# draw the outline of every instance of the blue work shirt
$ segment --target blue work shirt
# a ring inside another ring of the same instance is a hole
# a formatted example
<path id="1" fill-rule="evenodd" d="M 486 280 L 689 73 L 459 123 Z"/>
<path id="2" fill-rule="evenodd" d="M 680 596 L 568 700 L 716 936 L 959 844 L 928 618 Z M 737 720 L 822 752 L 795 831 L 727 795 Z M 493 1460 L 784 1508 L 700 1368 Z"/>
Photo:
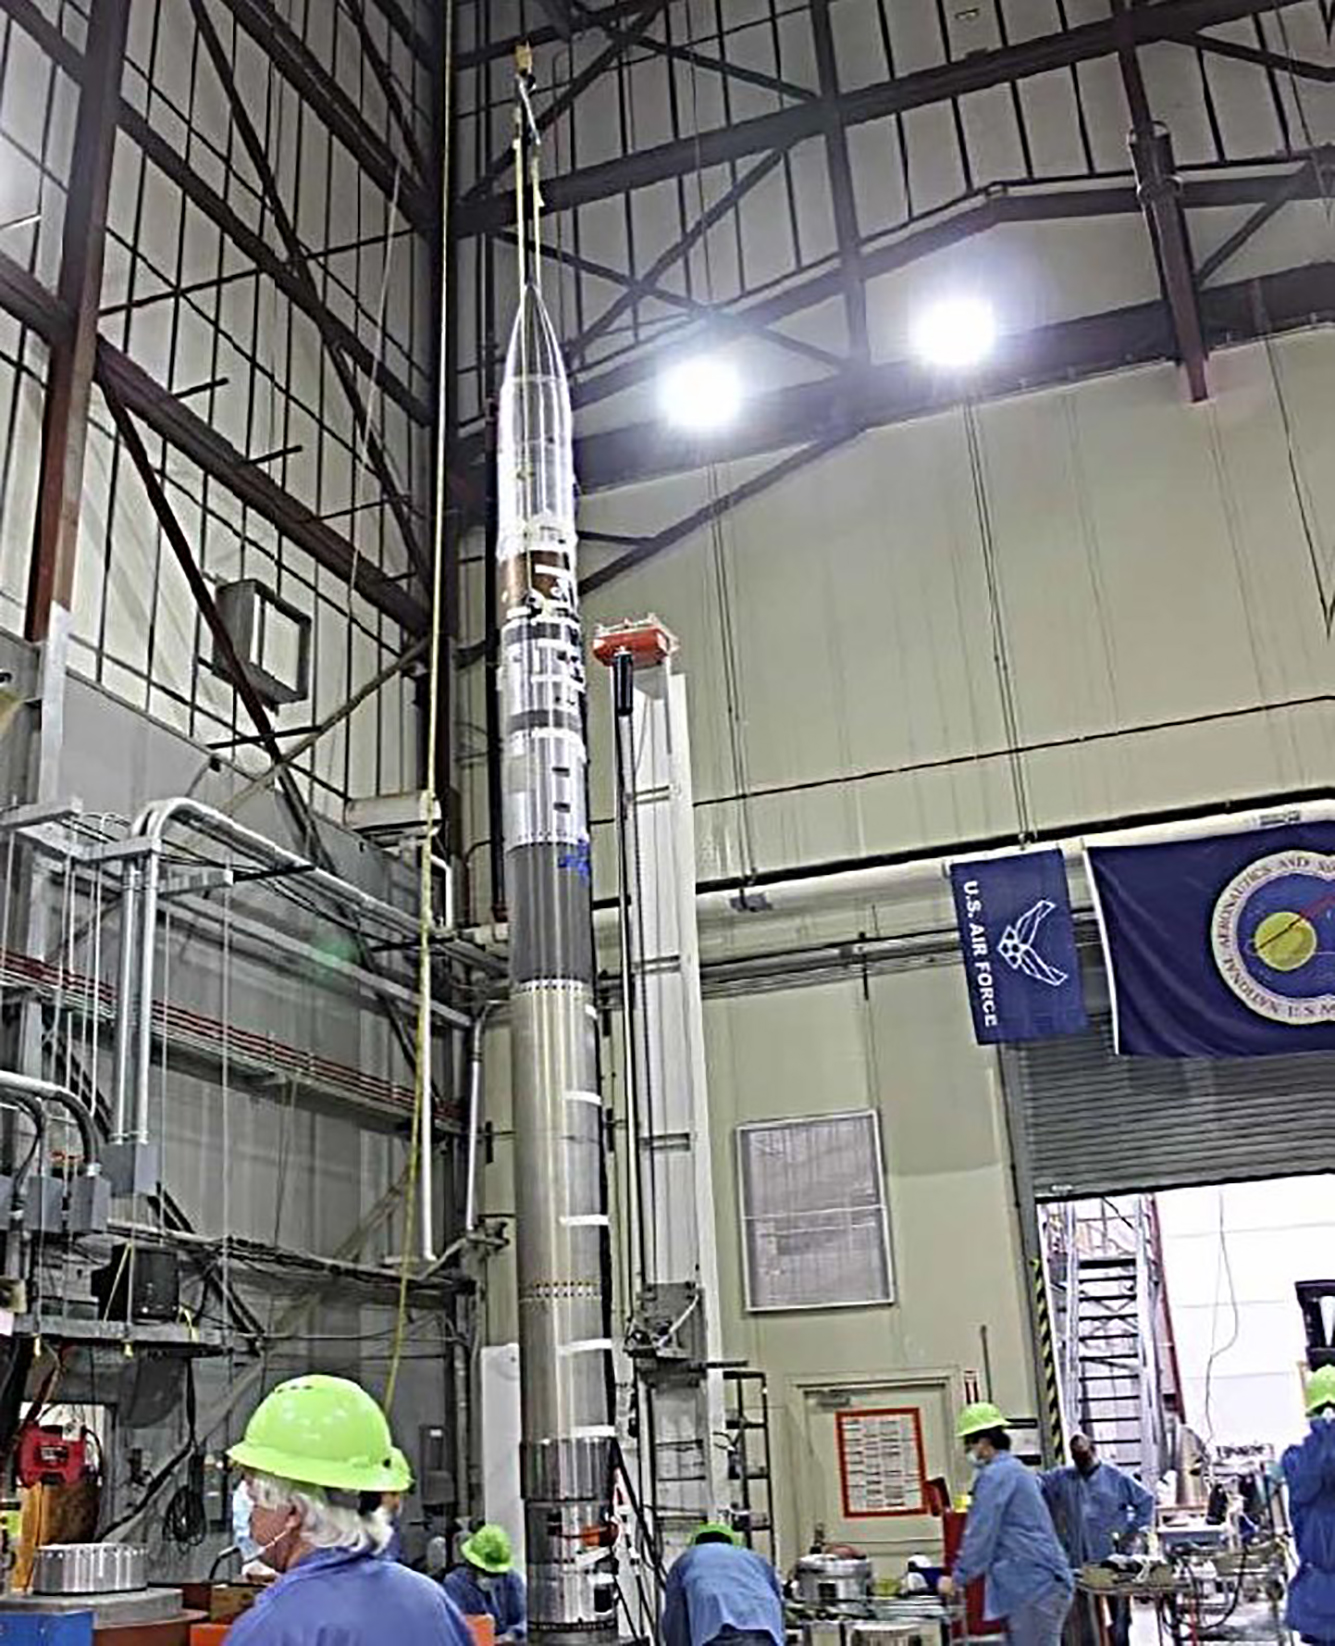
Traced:
<path id="1" fill-rule="evenodd" d="M 1113 1551 L 1116 1536 L 1143 1531 L 1153 1522 L 1155 1498 L 1138 1480 L 1112 1465 L 1100 1461 L 1087 1476 L 1072 1465 L 1048 1471 L 1039 1478 L 1057 1532 L 1074 1569 L 1104 1561 Z"/>
<path id="2" fill-rule="evenodd" d="M 686 1551 L 674 1563 L 666 1579 L 662 1625 L 662 1646 L 705 1646 L 726 1630 L 764 1632 L 779 1646 L 783 1646 L 785 1635 L 781 1587 L 772 1566 L 752 1550 L 722 1542 L 701 1544 Z"/>
<path id="3" fill-rule="evenodd" d="M 1286 1449 L 1282 1463 L 1289 1494 L 1289 1508 L 1299 1562 L 1298 1570 L 1289 1586 L 1285 1623 L 1306 1640 L 1335 1642 L 1335 1423 L 1318 1417 L 1303 1443 Z"/>
<path id="4" fill-rule="evenodd" d="M 443 1580 L 445 1592 L 465 1616 L 490 1615 L 494 1621 L 496 1638 L 526 1639 L 527 1631 L 526 1594 L 523 1579 L 514 1571 L 501 1574 L 485 1574 L 465 1563 L 453 1568 Z"/>
<path id="5" fill-rule="evenodd" d="M 1074 1586 L 1070 1566 L 1055 1531 L 1039 1482 L 1010 1452 L 1000 1452 L 978 1470 L 964 1536 L 952 1573 L 957 1583 L 964 1586 L 981 1576 L 986 1578 L 985 1611 L 988 1618 L 1002 1620 L 1015 1611 L 1047 1596 L 1058 1585 L 1071 1594 Z"/>
<path id="6" fill-rule="evenodd" d="M 472 1636 L 463 1618 L 435 1582 L 396 1563 L 365 1552 L 330 1550 L 310 1554 L 259 1595 L 253 1607 L 231 1626 L 227 1646 L 386 1646 L 472 1646 Z"/>

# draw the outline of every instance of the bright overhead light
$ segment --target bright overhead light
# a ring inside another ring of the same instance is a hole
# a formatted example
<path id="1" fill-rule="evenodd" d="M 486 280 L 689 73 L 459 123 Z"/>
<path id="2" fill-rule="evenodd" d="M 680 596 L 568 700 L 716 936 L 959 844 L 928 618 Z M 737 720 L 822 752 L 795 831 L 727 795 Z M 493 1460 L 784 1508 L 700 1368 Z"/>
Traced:
<path id="1" fill-rule="evenodd" d="M 979 364 L 991 354 L 996 340 L 996 323 L 991 305 L 981 298 L 954 297 L 939 301 L 922 311 L 913 322 L 910 336 L 914 352 L 927 364 L 944 369 L 965 369 Z"/>
<path id="2" fill-rule="evenodd" d="M 707 432 L 721 429 L 735 420 L 742 402 L 741 384 L 735 369 L 725 360 L 712 356 L 697 356 L 681 361 L 665 372 L 660 383 L 660 406 L 665 419 L 678 428 L 699 432 Z"/>

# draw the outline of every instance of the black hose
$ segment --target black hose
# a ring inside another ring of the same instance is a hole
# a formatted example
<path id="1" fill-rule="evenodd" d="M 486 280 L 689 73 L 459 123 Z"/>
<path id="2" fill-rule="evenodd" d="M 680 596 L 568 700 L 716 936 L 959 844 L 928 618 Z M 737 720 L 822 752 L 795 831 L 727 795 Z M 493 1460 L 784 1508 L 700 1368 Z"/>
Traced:
<path id="1" fill-rule="evenodd" d="M 35 1129 L 34 1143 L 16 1172 L 16 1181 L 24 1180 L 33 1163 L 38 1149 L 44 1141 L 46 1129 L 46 1115 L 40 1101 L 25 1091 L 5 1087 L 0 1095 L 11 1101 L 29 1117 Z"/>
<path id="2" fill-rule="evenodd" d="M 207 1581 L 211 1584 L 216 1581 L 218 1570 L 225 1561 L 235 1556 L 240 1556 L 241 1552 L 239 1545 L 233 1544 L 222 1549 L 212 1563 L 209 1570 Z"/>

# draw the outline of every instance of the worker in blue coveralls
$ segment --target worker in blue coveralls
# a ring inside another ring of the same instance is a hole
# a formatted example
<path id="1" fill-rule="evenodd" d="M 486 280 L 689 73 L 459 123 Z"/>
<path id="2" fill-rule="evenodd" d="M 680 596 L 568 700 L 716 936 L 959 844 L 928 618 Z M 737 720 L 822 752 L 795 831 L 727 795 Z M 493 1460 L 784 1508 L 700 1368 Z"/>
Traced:
<path id="1" fill-rule="evenodd" d="M 1039 1478 L 1057 1532 L 1076 1575 L 1086 1565 L 1097 1565 L 1124 1549 L 1153 1523 L 1155 1498 L 1139 1481 L 1115 1466 L 1102 1460 L 1092 1439 L 1079 1432 L 1070 1441 L 1071 1465 L 1050 1470 Z M 1124 1597 L 1110 1599 L 1112 1646 L 1126 1646 L 1130 1630 L 1130 1601 Z M 1097 1639 L 1097 1632 L 1082 1610 L 1082 1631 L 1091 1639 Z"/>
<path id="2" fill-rule="evenodd" d="M 434 1646 L 473 1646 L 467 1624 L 437 1583 L 381 1556 L 390 1529 L 382 1513 L 362 1514 L 361 1494 L 401 1490 L 402 1462 L 394 1458 L 389 1426 L 379 1406 L 360 1386 L 342 1378 L 312 1375 L 279 1385 L 259 1406 L 229 1457 L 244 1472 L 252 1506 L 250 1531 L 262 1559 L 281 1575 L 231 1627 L 228 1646 Z"/>
<path id="3" fill-rule="evenodd" d="M 445 1592 L 465 1616 L 490 1615 L 494 1622 L 496 1642 L 518 1642 L 527 1639 L 526 1591 L 523 1580 L 515 1570 L 511 1539 L 503 1527 L 496 1524 L 483 1524 L 471 1533 L 460 1549 L 462 1562 L 448 1573 L 444 1581 Z"/>
<path id="4" fill-rule="evenodd" d="M 664 1646 L 784 1646 L 785 1632 L 782 1591 L 773 1567 L 762 1556 L 743 1546 L 735 1531 L 720 1522 L 706 1522 L 695 1532 L 691 1547 L 677 1558 L 666 1577 L 661 1633 Z"/>
<path id="5" fill-rule="evenodd" d="M 1059 1541 L 1038 1480 L 1012 1454 L 1006 1418 L 991 1402 L 977 1402 L 963 1408 L 956 1430 L 977 1473 L 964 1535 L 952 1573 L 940 1579 L 939 1592 L 947 1600 L 979 1577 L 985 1578 L 985 1610 L 987 1617 L 1004 1622 L 1011 1646 L 1057 1646 L 1075 1589 L 1069 1563 Z"/>
<path id="6" fill-rule="evenodd" d="M 1299 1565 L 1288 1591 L 1286 1625 L 1307 1643 L 1335 1643 L 1335 1365 L 1316 1369 L 1306 1385 L 1306 1408 L 1311 1427 L 1304 1441 L 1285 1450 L 1282 1462 Z"/>

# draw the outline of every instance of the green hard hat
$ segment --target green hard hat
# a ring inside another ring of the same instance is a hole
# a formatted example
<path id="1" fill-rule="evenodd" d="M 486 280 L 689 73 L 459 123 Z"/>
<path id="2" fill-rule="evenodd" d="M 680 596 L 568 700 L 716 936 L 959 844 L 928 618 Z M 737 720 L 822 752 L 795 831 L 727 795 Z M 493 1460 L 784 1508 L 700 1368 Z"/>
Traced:
<path id="1" fill-rule="evenodd" d="M 389 1425 L 378 1403 L 354 1381 L 313 1373 L 278 1385 L 261 1403 L 249 1421 L 243 1440 L 228 1451 L 229 1460 L 240 1467 L 306 1485 L 353 1492 L 383 1492 L 403 1489 L 399 1482 L 406 1459 L 395 1461 Z"/>
<path id="2" fill-rule="evenodd" d="M 389 1490 L 399 1492 L 406 1492 L 411 1490 L 414 1484 L 414 1478 L 411 1465 L 405 1453 L 396 1444 L 390 1447 L 390 1459 L 396 1478 Z"/>
<path id="3" fill-rule="evenodd" d="M 462 1546 L 461 1553 L 466 1561 L 491 1575 L 501 1575 L 511 1570 L 513 1563 L 513 1551 L 510 1537 L 502 1526 L 488 1523 L 481 1526 L 475 1530 Z"/>
<path id="4" fill-rule="evenodd" d="M 1306 1385 L 1306 1410 L 1309 1415 L 1314 1415 L 1328 1405 L 1335 1405 L 1335 1365 L 1326 1365 L 1313 1372 Z"/>
<path id="5" fill-rule="evenodd" d="M 740 1545 L 741 1540 L 737 1532 L 731 1527 L 719 1521 L 701 1523 L 693 1535 L 692 1544 L 696 1545 L 708 1540 L 724 1539 L 735 1546 Z"/>
<path id="6" fill-rule="evenodd" d="M 1008 1421 L 1000 1409 L 992 1402 L 973 1402 L 964 1407 L 958 1417 L 956 1428 L 957 1437 L 962 1440 L 996 1429 L 1008 1428 Z"/>

